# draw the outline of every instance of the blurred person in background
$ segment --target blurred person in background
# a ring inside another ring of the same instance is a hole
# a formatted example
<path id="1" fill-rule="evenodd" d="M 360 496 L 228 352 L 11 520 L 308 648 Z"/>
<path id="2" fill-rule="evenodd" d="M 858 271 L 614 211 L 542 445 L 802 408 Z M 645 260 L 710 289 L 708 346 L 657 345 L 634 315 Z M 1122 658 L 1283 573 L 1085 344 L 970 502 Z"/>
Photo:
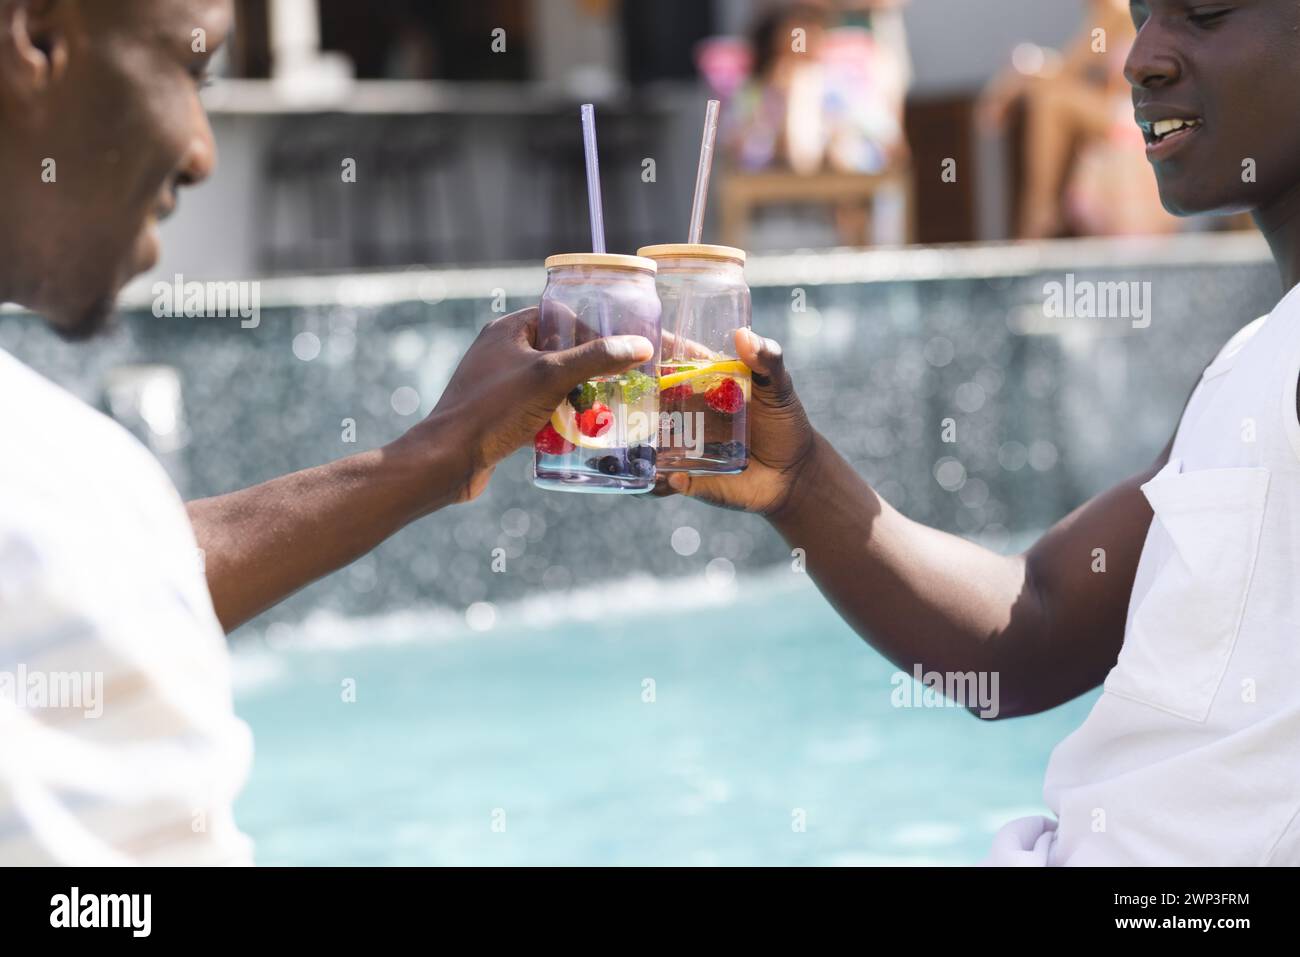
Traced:
<path id="1" fill-rule="evenodd" d="M 1016 236 L 1026 240 L 1072 235 L 1166 234 L 1180 229 L 1179 221 L 1163 209 L 1155 183 L 1148 173 L 1142 135 L 1133 122 L 1130 89 L 1122 70 L 1135 36 L 1128 0 L 1088 0 L 1086 15 L 1080 32 L 1062 54 L 1026 43 L 1017 48 L 1013 64 L 987 87 L 978 108 L 978 122 L 986 132 L 1003 131 L 1015 106 L 1024 107 L 1023 171 Z"/>
<path id="2" fill-rule="evenodd" d="M 838 4 L 799 3 L 776 8 L 758 20 L 750 42 L 750 77 L 727 106 L 723 138 L 735 166 L 744 171 L 787 169 L 809 176 L 828 168 L 838 172 L 878 173 L 906 159 L 902 125 L 903 103 L 911 72 L 899 8 L 904 0 L 857 0 Z"/>

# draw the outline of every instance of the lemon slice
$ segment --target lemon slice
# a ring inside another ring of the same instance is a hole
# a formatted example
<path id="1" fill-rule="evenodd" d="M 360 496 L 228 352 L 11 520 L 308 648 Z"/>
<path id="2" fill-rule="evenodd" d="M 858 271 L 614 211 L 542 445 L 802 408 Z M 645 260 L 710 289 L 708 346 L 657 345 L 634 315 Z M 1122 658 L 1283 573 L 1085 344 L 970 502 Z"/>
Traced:
<path id="1" fill-rule="evenodd" d="M 659 377 L 659 387 L 662 391 L 703 376 L 732 374 L 744 376 L 747 380 L 750 374 L 750 368 L 739 360 L 730 360 L 710 364 L 693 369 L 687 369 L 664 376 Z"/>
<path id="2" fill-rule="evenodd" d="M 655 424 L 651 415 L 635 409 L 626 412 L 627 427 L 625 436 L 619 436 L 618 417 L 605 432 L 596 436 L 589 436 L 582 433 L 578 426 L 577 412 L 569 402 L 563 402 L 552 415 L 551 424 L 560 435 L 569 442 L 581 448 L 600 449 L 643 443 L 650 438 Z"/>

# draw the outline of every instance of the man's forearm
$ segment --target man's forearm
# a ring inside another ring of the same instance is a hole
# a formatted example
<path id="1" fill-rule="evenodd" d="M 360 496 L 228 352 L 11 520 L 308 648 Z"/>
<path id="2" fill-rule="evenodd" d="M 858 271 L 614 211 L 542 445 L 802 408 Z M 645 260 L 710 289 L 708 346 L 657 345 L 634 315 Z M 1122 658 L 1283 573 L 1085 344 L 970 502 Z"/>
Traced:
<path id="1" fill-rule="evenodd" d="M 1017 670 L 1017 649 L 1025 647 L 1024 636 L 1041 633 L 1044 615 L 1023 556 L 1002 556 L 965 540 L 909 520 L 887 504 L 821 436 L 817 436 L 812 468 L 804 470 L 797 493 L 771 520 L 790 546 L 804 550 L 807 570 L 839 613 L 886 658 L 908 673 L 919 663 L 927 670 L 950 672 Z"/>
<path id="2" fill-rule="evenodd" d="M 459 458 L 454 438 L 439 434 L 438 424 L 426 419 L 416 430 L 388 446 L 279 478 L 238 492 L 192 502 L 187 507 L 204 559 L 209 588 L 221 623 L 228 632 L 306 585 L 354 561 L 413 520 L 457 500 L 465 486 L 468 471 Z"/>

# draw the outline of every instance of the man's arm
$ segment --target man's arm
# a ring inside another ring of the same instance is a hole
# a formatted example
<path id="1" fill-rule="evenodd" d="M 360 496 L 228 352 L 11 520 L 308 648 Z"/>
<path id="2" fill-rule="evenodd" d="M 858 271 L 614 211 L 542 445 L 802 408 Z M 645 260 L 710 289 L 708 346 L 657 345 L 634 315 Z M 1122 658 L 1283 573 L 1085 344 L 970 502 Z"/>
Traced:
<path id="1" fill-rule="evenodd" d="M 1123 641 L 1128 600 L 1152 512 L 1139 488 L 1168 461 L 1168 448 L 1148 470 L 1084 504 L 1050 530 L 1023 555 L 1002 556 L 954 535 L 916 523 L 891 508 L 819 435 L 814 466 L 800 478 L 800 491 L 771 520 L 789 544 L 805 549 L 807 570 L 842 616 L 892 662 L 909 673 L 919 663 L 926 672 L 998 672 L 1001 718 L 1033 713 L 1061 704 L 1099 684 L 1113 665 Z M 1095 549 L 1105 549 L 1105 573 L 1093 572 Z"/>
<path id="2" fill-rule="evenodd" d="M 658 493 L 678 492 L 712 504 L 764 514 L 792 547 L 803 549 L 806 569 L 842 616 L 881 653 L 905 671 L 999 672 L 999 716 L 1029 714 L 1058 705 L 1097 685 L 1113 665 L 1123 641 L 1129 598 L 1152 513 L 1140 487 L 1168 462 L 1172 441 L 1149 469 L 1088 502 L 1054 526 L 1026 553 L 1007 557 L 906 518 L 884 501 L 811 425 L 797 396 L 778 343 L 743 331 L 736 334 L 737 355 L 753 370 L 749 467 L 740 475 L 704 477 L 674 473 L 661 483 Z M 1105 572 L 1093 572 L 1096 549 L 1105 549 Z"/>
<path id="3" fill-rule="evenodd" d="M 187 509 L 204 558 L 209 589 L 220 621 L 228 632 L 310 583 L 356 560 L 409 523 L 459 499 L 468 485 L 468 464 L 458 457 L 454 437 L 437 421 L 427 420 L 406 436 L 386 447 L 278 478 L 242 491 L 189 503 Z"/>
<path id="4" fill-rule="evenodd" d="M 191 503 L 187 508 L 204 558 L 209 589 L 221 624 L 229 631 L 317 579 L 354 561 L 410 522 L 447 505 L 474 499 L 484 490 L 497 463 L 533 439 L 574 385 L 599 375 L 614 374 L 648 362 L 655 347 L 640 335 L 599 338 L 567 350 L 541 351 L 537 346 L 537 309 L 527 309 L 489 322 L 464 356 L 430 416 L 393 443 L 382 448 L 279 478 L 243 491 Z"/>

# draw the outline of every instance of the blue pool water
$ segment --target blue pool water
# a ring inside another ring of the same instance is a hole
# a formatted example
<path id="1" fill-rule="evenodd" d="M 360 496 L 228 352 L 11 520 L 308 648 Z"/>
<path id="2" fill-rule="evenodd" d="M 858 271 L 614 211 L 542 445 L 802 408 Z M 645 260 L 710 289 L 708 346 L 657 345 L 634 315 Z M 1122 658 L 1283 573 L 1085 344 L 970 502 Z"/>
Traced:
<path id="1" fill-rule="evenodd" d="M 778 569 L 744 574 L 738 580 L 633 578 L 589 592 L 544 595 L 470 616 L 409 612 L 364 621 L 318 617 L 244 644 L 236 653 L 237 710 L 253 727 L 257 748 L 252 779 L 235 809 L 263 864 L 656 865 L 970 864 L 981 859 L 997 826 L 1014 816 L 1041 811 L 1041 779 L 1052 747 L 1084 719 L 1094 694 L 1035 718 L 983 723 L 959 709 L 894 708 L 891 702 L 893 668 L 845 626 L 804 574 Z M 356 700 L 342 700 L 349 680 Z"/>

